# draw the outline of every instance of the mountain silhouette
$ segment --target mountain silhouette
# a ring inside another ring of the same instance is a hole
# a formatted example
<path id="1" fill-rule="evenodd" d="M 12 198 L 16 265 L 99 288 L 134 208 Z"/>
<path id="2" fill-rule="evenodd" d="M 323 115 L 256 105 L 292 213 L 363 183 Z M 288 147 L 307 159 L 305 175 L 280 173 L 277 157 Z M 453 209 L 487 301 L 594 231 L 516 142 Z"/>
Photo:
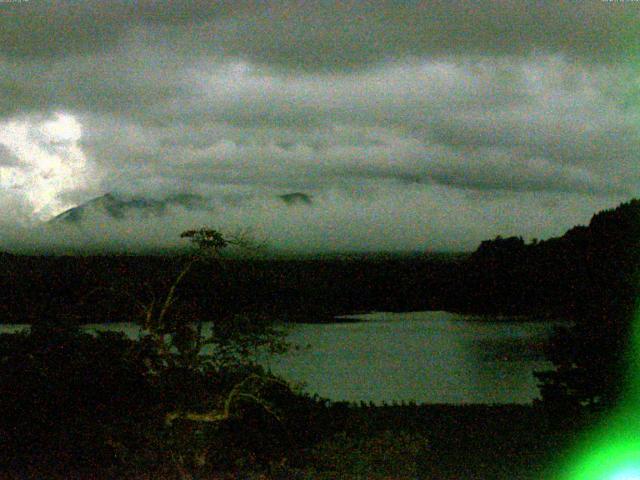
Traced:
<path id="1" fill-rule="evenodd" d="M 47 222 L 54 225 L 61 222 L 69 224 L 78 223 L 93 216 L 105 215 L 118 220 L 124 219 L 127 215 L 135 213 L 151 217 L 160 217 L 166 214 L 168 209 L 176 206 L 188 209 L 212 210 L 211 206 L 207 199 L 201 195 L 188 193 L 171 194 L 163 198 L 151 198 L 143 196 L 125 196 L 115 193 L 108 193 L 64 211 Z M 286 193 L 276 197 L 287 205 L 309 205 L 313 202 L 310 196 L 301 192 Z"/>
<path id="2" fill-rule="evenodd" d="M 112 193 L 108 193 L 62 212 L 48 222 L 51 223 L 76 223 L 81 222 L 84 218 L 97 215 L 106 215 L 115 219 L 124 219 L 129 213 L 138 212 L 145 216 L 164 216 L 169 206 L 178 206 L 190 209 L 202 208 L 205 203 L 203 197 L 190 193 L 173 194 L 161 199 L 146 198 L 141 196 L 125 197 Z"/>

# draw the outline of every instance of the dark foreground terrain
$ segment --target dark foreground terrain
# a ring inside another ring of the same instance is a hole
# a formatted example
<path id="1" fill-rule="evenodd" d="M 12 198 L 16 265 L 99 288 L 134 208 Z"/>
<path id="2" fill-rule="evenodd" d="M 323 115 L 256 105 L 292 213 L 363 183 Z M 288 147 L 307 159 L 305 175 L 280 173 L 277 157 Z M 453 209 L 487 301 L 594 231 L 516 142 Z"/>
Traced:
<path id="1" fill-rule="evenodd" d="M 203 471 L 198 475 L 183 473 L 182 477 L 170 462 L 151 465 L 146 469 L 131 465 L 104 462 L 76 468 L 62 456 L 54 463 L 35 461 L 19 468 L 6 468 L 0 478 L 5 479 L 49 478 L 106 479 L 116 478 L 149 479 L 197 478 L 202 479 L 365 479 L 502 480 L 536 480 L 553 479 L 556 466 L 566 461 L 580 428 L 576 421 L 562 427 L 553 426 L 548 413 L 530 406 L 456 406 L 440 405 L 368 407 L 338 404 L 327 409 L 311 424 L 302 424 L 299 428 L 320 429 L 323 434 L 314 442 L 306 446 L 292 446 L 266 461 L 249 456 L 219 471 Z"/>
<path id="2" fill-rule="evenodd" d="M 356 407 L 347 410 L 345 421 L 330 437 L 302 454 L 305 464 L 300 469 L 300 478 L 318 478 L 437 479 L 441 480 L 482 479 L 552 479 L 556 462 L 561 461 L 578 428 L 576 424 L 561 429 L 552 426 L 548 412 L 525 406 L 469 406 L 423 405 L 414 406 Z"/>

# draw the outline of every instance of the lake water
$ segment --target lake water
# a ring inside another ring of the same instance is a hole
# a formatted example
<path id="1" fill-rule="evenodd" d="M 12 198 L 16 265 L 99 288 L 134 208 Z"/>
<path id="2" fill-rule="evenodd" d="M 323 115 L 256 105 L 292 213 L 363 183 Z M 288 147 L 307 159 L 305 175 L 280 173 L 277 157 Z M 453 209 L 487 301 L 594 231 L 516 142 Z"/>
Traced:
<path id="1" fill-rule="evenodd" d="M 539 395 L 533 371 L 551 369 L 551 364 L 543 359 L 542 349 L 553 329 L 552 323 L 527 322 L 481 321 L 446 312 L 412 312 L 408 313 L 374 313 L 353 317 L 364 321 L 357 323 L 321 324 L 299 324 L 289 335 L 289 340 L 302 345 L 310 344 L 309 348 L 282 358 L 274 358 L 267 362 L 275 372 L 290 380 L 306 382 L 308 391 L 335 400 L 386 402 L 414 400 L 419 403 L 529 403 Z"/>
<path id="2" fill-rule="evenodd" d="M 529 403 L 539 396 L 533 371 L 551 369 L 551 364 L 542 357 L 542 348 L 554 327 L 552 323 L 480 320 L 452 313 L 432 312 L 378 313 L 349 316 L 358 322 L 321 324 L 297 324 L 290 329 L 288 340 L 304 347 L 280 357 L 265 357 L 260 361 L 275 373 L 291 381 L 305 383 L 305 390 L 333 400 L 364 401 L 371 402 L 415 401 L 419 403 Z M 90 325 L 93 330 L 121 330 L 133 337 L 138 336 L 138 329 L 133 324 Z M 4 325 L 0 332 L 20 327 Z"/>

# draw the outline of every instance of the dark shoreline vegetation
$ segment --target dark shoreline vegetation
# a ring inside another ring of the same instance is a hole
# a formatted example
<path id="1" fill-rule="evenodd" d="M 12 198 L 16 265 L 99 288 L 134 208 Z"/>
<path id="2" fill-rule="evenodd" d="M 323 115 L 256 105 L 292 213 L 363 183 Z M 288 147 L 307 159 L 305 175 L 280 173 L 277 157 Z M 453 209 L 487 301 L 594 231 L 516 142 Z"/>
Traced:
<path id="1" fill-rule="evenodd" d="M 212 229 L 186 232 L 196 246 L 195 254 L 176 256 L 35 256 L 0 254 L 0 323 L 31 323 L 31 333 L 0 334 L 0 470 L 6 478 L 283 478 L 340 478 L 527 479 L 554 478 L 549 472 L 570 448 L 581 431 L 619 403 L 624 391 L 631 323 L 636 302 L 640 256 L 640 201 L 635 200 L 595 215 L 588 226 L 575 227 L 561 237 L 527 243 L 517 236 L 484 241 L 473 254 L 453 256 L 353 256 L 346 258 L 224 258 L 224 249 L 230 242 Z M 257 346 L 268 346 L 277 351 L 287 347 L 272 326 L 274 318 L 297 322 L 372 311 L 444 310 L 473 314 L 482 322 L 489 316 L 572 320 L 574 327 L 559 329 L 544 353 L 557 369 L 538 373 L 542 400 L 530 406 L 350 405 L 307 396 L 254 364 L 251 354 Z M 83 334 L 79 324 L 136 320 L 149 334 L 135 341 L 116 333 Z M 203 340 L 198 324 L 213 319 L 215 327 L 210 341 L 216 353 L 207 359 L 198 356 Z"/>

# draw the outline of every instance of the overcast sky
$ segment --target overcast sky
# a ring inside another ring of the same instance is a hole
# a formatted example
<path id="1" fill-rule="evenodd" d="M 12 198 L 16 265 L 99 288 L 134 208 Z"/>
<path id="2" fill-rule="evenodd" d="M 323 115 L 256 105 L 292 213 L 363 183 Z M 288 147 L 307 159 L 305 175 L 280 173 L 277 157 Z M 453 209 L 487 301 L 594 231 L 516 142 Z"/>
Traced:
<path id="1" fill-rule="evenodd" d="M 143 218 L 134 212 L 124 219 L 94 218 L 59 237 L 82 243 L 97 240 L 174 243 L 183 227 L 207 225 L 228 230 L 246 229 L 277 248 L 305 250 L 469 250 L 497 234 L 544 238 L 559 235 L 573 225 L 587 223 L 593 213 L 640 195 L 640 2 L 602 1 L 449 0 L 445 1 L 172 1 L 0 1 L 0 241 L 6 244 L 26 241 L 24 229 L 104 193 L 162 199 L 173 193 L 196 193 L 208 199 L 209 207 L 198 211 L 173 206 L 160 218 Z M 277 195 L 301 191 L 311 196 L 312 204 L 285 204 Z"/>

